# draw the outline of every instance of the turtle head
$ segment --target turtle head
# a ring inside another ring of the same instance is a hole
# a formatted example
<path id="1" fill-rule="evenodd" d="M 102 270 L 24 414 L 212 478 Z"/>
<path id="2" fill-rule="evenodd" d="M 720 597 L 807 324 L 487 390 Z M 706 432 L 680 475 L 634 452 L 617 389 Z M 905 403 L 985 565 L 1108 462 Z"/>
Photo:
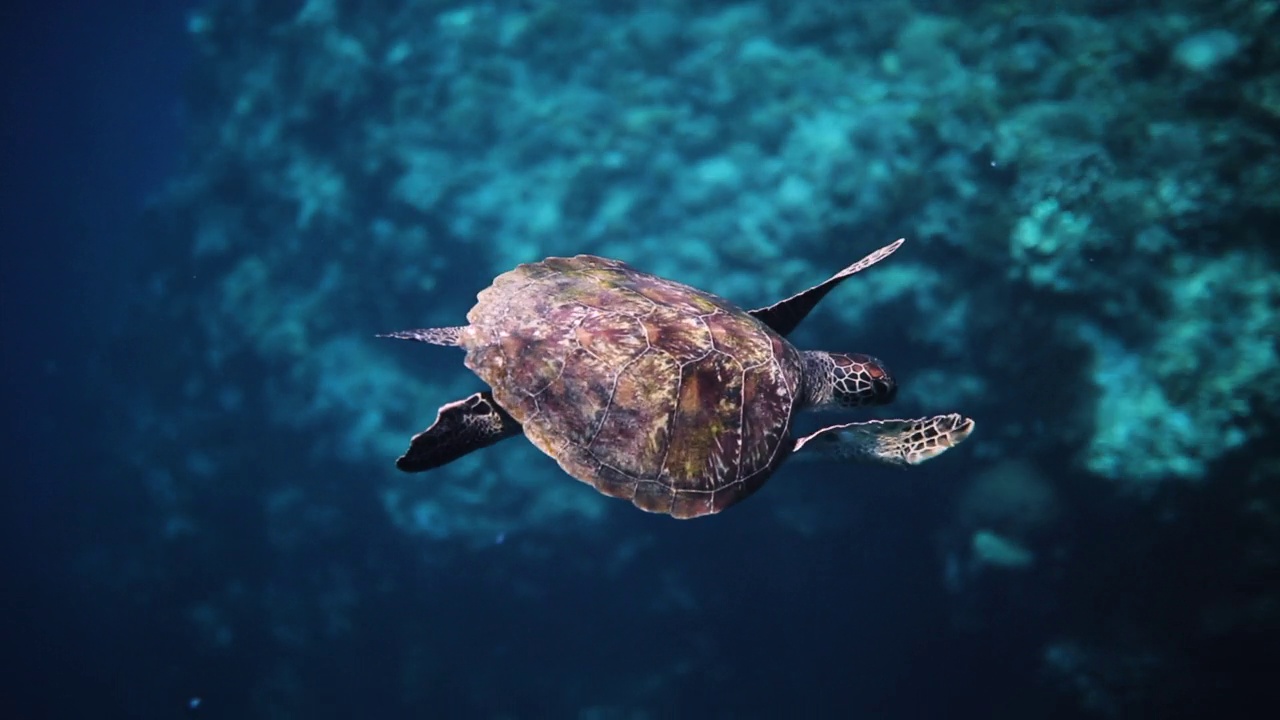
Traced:
<path id="1" fill-rule="evenodd" d="M 824 352 L 820 351 L 804 351 L 802 355 L 804 363 L 804 400 L 806 408 L 825 409 L 884 404 L 893 400 L 897 391 L 896 382 L 878 359 L 867 355 Z"/>

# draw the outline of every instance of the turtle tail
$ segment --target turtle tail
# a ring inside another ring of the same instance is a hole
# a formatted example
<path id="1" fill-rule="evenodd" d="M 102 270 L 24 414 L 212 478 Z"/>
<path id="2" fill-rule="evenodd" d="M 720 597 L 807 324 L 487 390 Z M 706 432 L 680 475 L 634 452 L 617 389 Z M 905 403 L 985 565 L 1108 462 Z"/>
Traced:
<path id="1" fill-rule="evenodd" d="M 391 338 L 415 341 L 445 346 L 460 346 L 463 327 L 441 327 L 437 328 L 428 328 L 394 332 L 376 335 L 378 337 Z"/>

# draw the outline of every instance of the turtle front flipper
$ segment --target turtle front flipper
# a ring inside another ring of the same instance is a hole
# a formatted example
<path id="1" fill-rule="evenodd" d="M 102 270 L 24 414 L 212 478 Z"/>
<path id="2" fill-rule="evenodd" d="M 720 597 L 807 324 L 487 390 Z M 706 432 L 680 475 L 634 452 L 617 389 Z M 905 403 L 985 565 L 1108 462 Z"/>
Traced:
<path id="1" fill-rule="evenodd" d="M 900 239 L 877 250 L 839 272 L 824 282 L 770 306 L 749 311 L 749 314 L 779 334 L 785 337 L 798 326 L 823 297 L 845 279 L 885 259 L 900 247 L 905 239 Z"/>
<path id="2" fill-rule="evenodd" d="M 396 467 L 405 472 L 421 472 L 445 465 L 471 452 L 488 446 L 507 438 L 522 434 L 522 426 L 494 402 L 491 394 L 487 391 L 441 406 L 434 424 L 413 437 L 409 449 L 396 462 Z"/>
<path id="3" fill-rule="evenodd" d="M 866 461 L 897 465 L 917 465 L 942 453 L 966 439 L 974 428 L 974 420 L 955 413 L 931 417 L 906 420 L 874 420 L 826 427 L 797 441 L 793 451 L 798 452 L 803 448 L 809 448 L 828 458 Z"/>

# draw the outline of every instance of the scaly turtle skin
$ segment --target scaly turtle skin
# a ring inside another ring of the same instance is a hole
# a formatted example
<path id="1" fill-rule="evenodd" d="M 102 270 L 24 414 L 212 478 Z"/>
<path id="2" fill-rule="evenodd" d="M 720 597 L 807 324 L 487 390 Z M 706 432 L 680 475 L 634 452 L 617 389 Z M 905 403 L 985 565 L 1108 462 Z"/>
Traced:
<path id="1" fill-rule="evenodd" d="M 435 424 L 418 435 L 396 466 L 411 472 L 435 468 L 478 448 L 521 433 L 572 475 L 607 495 L 628 499 L 642 509 L 687 518 L 716 513 L 757 491 L 786 457 L 805 446 L 833 456 L 915 465 L 964 440 L 974 423 L 955 414 L 917 420 L 872 421 L 828 427 L 798 441 L 790 433 L 795 412 L 806 408 L 879 404 L 893 399 L 897 385 L 877 359 L 864 355 L 798 351 L 784 338 L 837 283 L 893 253 L 901 240 L 856 263 L 822 284 L 769 307 L 748 312 L 706 292 L 637 270 L 619 261 L 585 255 L 524 264 L 496 278 L 468 314 L 469 326 L 396 332 L 390 336 L 465 348 L 465 364 L 492 388 L 442 408 Z"/>

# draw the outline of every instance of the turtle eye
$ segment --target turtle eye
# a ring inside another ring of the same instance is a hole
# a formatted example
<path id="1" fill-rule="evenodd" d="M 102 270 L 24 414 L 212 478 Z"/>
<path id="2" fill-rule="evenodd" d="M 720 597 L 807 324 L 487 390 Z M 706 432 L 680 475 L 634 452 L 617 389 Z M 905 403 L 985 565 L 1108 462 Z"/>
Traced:
<path id="1" fill-rule="evenodd" d="M 882 404 L 890 402 L 895 398 L 897 390 L 896 382 L 890 377 L 886 376 L 876 380 L 872 383 L 874 390 L 877 404 Z"/>

